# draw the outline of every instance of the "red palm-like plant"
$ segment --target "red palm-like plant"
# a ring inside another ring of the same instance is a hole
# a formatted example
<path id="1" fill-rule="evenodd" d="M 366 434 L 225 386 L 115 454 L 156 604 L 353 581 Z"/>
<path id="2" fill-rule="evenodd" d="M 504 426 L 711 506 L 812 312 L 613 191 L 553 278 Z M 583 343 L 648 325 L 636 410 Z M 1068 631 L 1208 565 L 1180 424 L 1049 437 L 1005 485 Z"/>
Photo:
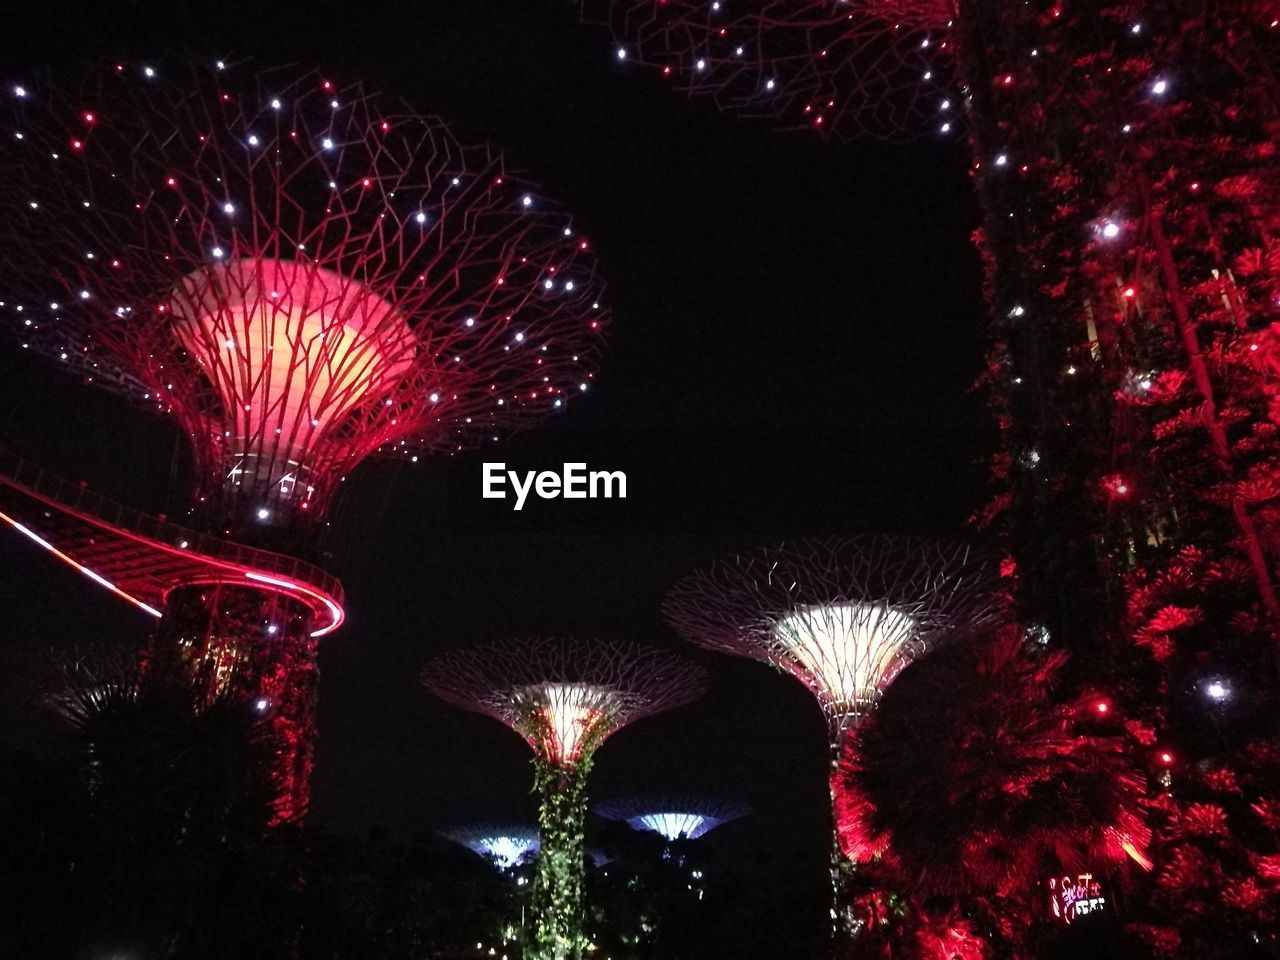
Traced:
<path id="1" fill-rule="evenodd" d="M 959 644 L 913 666 L 885 698 L 882 707 L 848 741 L 834 780 L 839 833 L 844 851 L 855 863 L 878 859 L 894 865 L 913 894 L 996 896 L 1032 890 L 1049 866 L 1099 870 L 1105 863 L 1122 863 L 1127 854 L 1140 861 L 1150 834 L 1143 817 L 1144 775 L 1131 764 L 1124 741 L 1110 732 L 1110 709 L 1095 694 L 1057 703 L 1054 684 L 1067 658 L 1061 654 L 1027 655 L 1017 636 L 1006 632 L 982 642 Z"/>

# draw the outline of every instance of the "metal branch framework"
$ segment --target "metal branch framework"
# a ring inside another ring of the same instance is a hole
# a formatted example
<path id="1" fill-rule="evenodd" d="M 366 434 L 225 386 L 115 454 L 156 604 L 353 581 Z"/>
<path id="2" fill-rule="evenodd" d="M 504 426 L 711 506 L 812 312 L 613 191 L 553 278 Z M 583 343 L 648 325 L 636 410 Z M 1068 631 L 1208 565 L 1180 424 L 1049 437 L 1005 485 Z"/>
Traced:
<path id="1" fill-rule="evenodd" d="M 562 408 L 591 384 L 606 318 L 589 241 L 572 220 L 484 146 L 464 146 L 441 122 L 315 72 L 278 71 L 255 74 L 233 64 L 105 64 L 74 92 L 36 82 L 1 93 L 0 206 L 6 223 L 0 243 L 0 313 L 16 326 L 22 346 L 47 352 L 87 376 L 178 420 L 191 441 L 203 502 L 261 523 L 318 518 L 336 483 L 371 453 L 456 452 L 468 444 L 488 442 Z"/>
<path id="2" fill-rule="evenodd" d="M 531 640 L 453 652 L 433 660 L 423 671 L 423 682 L 431 692 L 447 702 L 494 717 L 525 737 L 540 758 L 558 766 L 572 766 L 590 755 L 608 736 L 637 719 L 690 702 L 702 693 L 705 675 L 701 669 L 661 650 L 625 643 L 549 640 Z"/>
<path id="3" fill-rule="evenodd" d="M 490 860 L 499 870 L 506 871 L 518 866 L 537 853 L 540 845 L 539 832 L 532 825 L 496 824 L 488 823 L 449 828 L 439 831 L 442 836 L 468 848 L 478 855 Z"/>
<path id="4" fill-rule="evenodd" d="M 598 803 L 592 809 L 604 819 L 624 821 L 633 829 L 656 832 L 669 841 L 681 839 L 695 840 L 727 822 L 747 815 L 751 810 L 744 804 L 710 798 L 686 796 L 655 796 L 626 798 Z"/>
<path id="5" fill-rule="evenodd" d="M 610 27 L 615 41 L 614 55 L 620 62 L 636 62 L 656 70 L 677 89 L 689 95 L 708 95 L 723 109 L 843 136 L 864 135 L 892 139 L 915 136 L 942 122 L 959 99 L 948 89 L 954 0 L 660 0 L 581 0 L 583 21 Z"/>
<path id="6" fill-rule="evenodd" d="M 832 748 L 837 751 L 846 728 L 868 713 L 901 670 L 924 651 L 956 631 L 979 626 L 999 613 L 991 565 L 968 547 L 866 535 L 848 540 L 804 540 L 734 557 L 687 578 L 671 590 L 663 607 L 667 619 L 684 638 L 709 649 L 768 662 L 803 682 L 818 700 L 830 727 Z"/>

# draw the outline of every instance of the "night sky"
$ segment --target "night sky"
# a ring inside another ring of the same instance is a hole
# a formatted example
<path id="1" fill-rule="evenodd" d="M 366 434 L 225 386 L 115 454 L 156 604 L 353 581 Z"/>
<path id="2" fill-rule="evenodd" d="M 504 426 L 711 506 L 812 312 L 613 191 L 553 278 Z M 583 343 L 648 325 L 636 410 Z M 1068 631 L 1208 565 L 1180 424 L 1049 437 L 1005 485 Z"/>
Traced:
<path id="1" fill-rule="evenodd" d="M 589 231 L 607 281 L 614 326 L 594 392 L 564 415 L 479 455 L 435 463 L 366 465 L 352 477 L 336 519 L 334 568 L 347 586 L 349 623 L 324 643 L 313 820 L 354 835 L 376 826 L 403 837 L 451 823 L 534 815 L 527 747 L 500 723 L 433 702 L 416 681 L 422 662 L 440 649 L 515 636 L 560 634 L 637 640 L 682 650 L 708 667 L 712 689 L 700 703 L 635 725 L 612 738 L 599 754 L 591 791 L 597 799 L 635 791 L 715 794 L 750 803 L 756 814 L 723 829 L 722 846 L 817 861 L 826 855 L 825 738 L 818 707 L 799 684 L 758 664 L 685 649 L 659 618 L 662 593 L 677 577 L 728 552 L 797 535 L 881 531 L 957 537 L 982 497 L 980 462 L 991 426 L 968 387 L 981 368 L 980 269 L 968 237 L 977 220 L 959 144 L 838 145 L 717 114 L 711 104 L 670 94 L 659 77 L 614 59 L 609 35 L 581 26 L 570 4 L 489 0 L 342 4 L 327 1 L 304 4 L 37 4 L 8 19 L 0 50 L 6 83 L 42 66 L 74 82 L 86 61 L 178 50 L 268 67 L 290 62 L 319 67 L 447 118 L 464 141 L 493 141 Z M 73 381 L 11 342 L 0 342 L 0 444 L 129 503 L 155 510 L 177 506 L 174 433 L 167 425 Z M 17 745 L 36 735 L 39 666 L 50 650 L 95 641 L 138 645 L 153 622 L 7 532 L 0 536 L 0 635 L 7 667 L 0 681 L 0 738 Z M 484 458 L 526 469 L 556 469 L 566 460 L 628 473 L 626 502 L 530 502 L 521 514 L 479 496 Z"/>

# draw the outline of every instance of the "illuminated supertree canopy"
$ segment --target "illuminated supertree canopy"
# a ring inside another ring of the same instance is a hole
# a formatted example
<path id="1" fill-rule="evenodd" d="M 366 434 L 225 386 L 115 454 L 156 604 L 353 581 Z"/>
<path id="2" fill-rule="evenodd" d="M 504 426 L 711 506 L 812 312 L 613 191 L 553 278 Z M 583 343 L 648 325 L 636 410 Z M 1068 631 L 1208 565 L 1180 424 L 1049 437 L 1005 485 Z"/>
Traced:
<path id="1" fill-rule="evenodd" d="M 282 70 L 259 73 L 226 62 L 165 61 L 102 64 L 76 89 L 32 79 L 0 92 L 5 136 L 0 145 L 0 314 L 16 331 L 20 346 L 41 353 L 177 422 L 188 439 L 196 481 L 189 530 L 115 507 L 110 522 L 55 494 L 65 486 L 38 476 L 40 490 L 18 477 L 4 477 L 6 522 L 148 612 L 164 616 L 147 662 L 195 671 L 215 695 L 234 687 L 282 730 L 281 817 L 294 818 L 305 807 L 315 695 L 315 639 L 342 621 L 340 584 L 295 558 L 309 552 L 338 482 L 370 455 L 445 454 L 488 441 L 557 411 L 590 387 L 606 322 L 589 242 L 573 221 L 487 147 L 464 146 L 443 123 L 324 74 Z"/>
<path id="2" fill-rule="evenodd" d="M 683 637 L 706 648 L 768 662 L 802 681 L 818 700 L 830 727 L 832 749 L 838 753 L 844 730 L 868 713 L 901 670 L 929 647 L 956 632 L 976 627 L 999 613 L 991 570 L 985 560 L 967 547 L 873 536 L 840 540 L 804 540 L 761 551 L 739 555 L 686 578 L 669 592 L 664 608 L 667 619 Z"/>
<path id="3" fill-rule="evenodd" d="M 669 592 L 663 609 L 669 622 L 683 637 L 705 648 L 768 662 L 804 683 L 819 702 L 827 721 L 833 779 L 845 735 L 869 713 L 901 670 L 929 648 L 956 633 L 979 626 L 999 613 L 990 565 L 967 547 L 864 535 L 853 539 L 805 540 L 734 557 L 684 579 Z M 833 832 L 832 873 L 834 903 L 832 919 L 838 954 L 856 929 L 856 920 L 840 901 L 844 862 L 838 835 Z"/>
<path id="4" fill-rule="evenodd" d="M 720 107 L 747 115 L 774 117 L 781 122 L 842 136 L 855 134 L 891 138 L 917 135 L 940 123 L 948 133 L 962 101 L 949 85 L 955 0 L 581 0 L 584 21 L 609 26 L 614 36 L 613 56 L 621 63 L 635 62 L 655 70 L 682 93 L 711 96 Z"/>
<path id="5" fill-rule="evenodd" d="M 353 84 L 313 72 L 253 72 L 228 63 L 104 64 L 74 91 L 35 81 L 4 90 L 6 139 L 0 154 L 5 219 L 0 298 L 25 347 L 42 349 L 87 376 L 177 419 L 189 439 L 202 502 L 222 530 L 313 522 L 324 513 L 336 483 L 372 453 L 451 452 L 493 439 L 561 409 L 592 382 L 605 320 L 590 243 L 571 218 L 511 170 L 497 151 L 461 144 L 440 120 L 412 113 Z"/>
<path id="6" fill-rule="evenodd" d="M 687 703 L 701 693 L 704 681 L 701 669 L 662 651 L 624 643 L 538 640 L 511 643 L 449 653 L 429 662 L 423 673 L 424 686 L 447 702 L 494 717 L 523 736 L 535 752 L 535 789 L 540 799 L 539 824 L 541 847 L 533 893 L 535 940 L 532 956 L 546 960 L 582 957 L 585 950 L 583 887 L 586 784 L 595 752 L 608 736 L 635 720 Z"/>
<path id="7" fill-rule="evenodd" d="M 537 853 L 540 843 L 537 829 L 531 826 L 506 824 L 478 824 L 470 826 L 448 828 L 441 831 L 441 835 L 462 845 L 492 862 L 501 870 L 509 870 L 519 865 Z"/>
<path id="8" fill-rule="evenodd" d="M 745 805 L 711 798 L 683 796 L 665 796 L 661 797 L 635 797 L 597 803 L 592 809 L 605 819 L 625 821 L 632 829 L 658 833 L 669 841 L 698 839 L 723 824 L 746 815 L 750 810 Z"/>

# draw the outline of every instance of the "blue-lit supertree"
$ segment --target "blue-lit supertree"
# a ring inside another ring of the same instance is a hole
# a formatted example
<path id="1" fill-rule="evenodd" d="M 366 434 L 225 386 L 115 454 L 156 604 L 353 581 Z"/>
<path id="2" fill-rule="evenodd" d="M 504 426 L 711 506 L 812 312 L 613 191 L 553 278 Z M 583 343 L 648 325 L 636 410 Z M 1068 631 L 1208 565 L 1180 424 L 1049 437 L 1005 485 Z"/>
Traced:
<path id="1" fill-rule="evenodd" d="M 540 844 L 539 835 L 536 827 L 525 825 L 499 824 L 478 824 L 470 826 L 446 828 L 440 831 L 441 835 L 469 849 L 490 861 L 501 871 L 510 871 L 536 857 Z"/>
<path id="2" fill-rule="evenodd" d="M 696 840 L 723 824 L 747 815 L 749 807 L 739 803 L 702 797 L 682 796 L 640 796 L 597 803 L 592 809 L 604 819 L 624 821 L 633 829 L 656 832 L 670 842 L 680 840 Z"/>

